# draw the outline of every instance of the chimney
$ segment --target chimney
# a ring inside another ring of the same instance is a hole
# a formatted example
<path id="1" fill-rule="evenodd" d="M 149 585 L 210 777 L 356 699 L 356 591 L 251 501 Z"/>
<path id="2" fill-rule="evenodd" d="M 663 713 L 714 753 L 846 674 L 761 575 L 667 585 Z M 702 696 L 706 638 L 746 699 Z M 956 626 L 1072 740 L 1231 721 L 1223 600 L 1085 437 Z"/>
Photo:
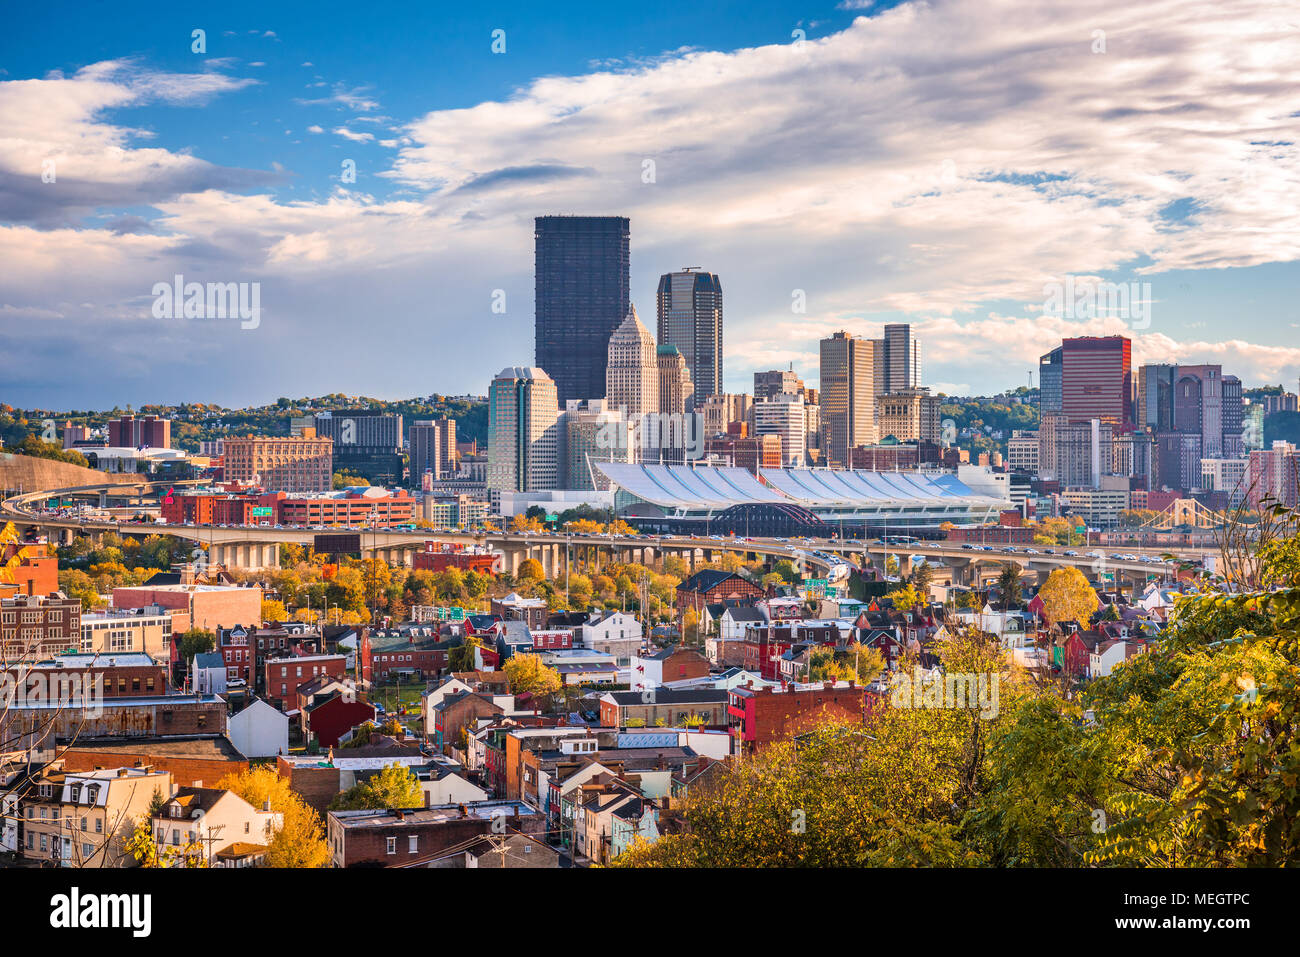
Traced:
<path id="1" fill-rule="evenodd" d="M 394 811 L 396 817 L 398 821 L 404 821 L 405 813 L 404 815 L 404 810 L 399 808 Z"/>
<path id="2" fill-rule="evenodd" d="M 129 769 L 124 767 L 118 769 L 117 777 L 122 778 L 129 776 Z"/>
<path id="3" fill-rule="evenodd" d="M 271 803 L 269 799 L 263 802 L 262 807 L 263 812 L 267 813 L 271 812 Z"/>

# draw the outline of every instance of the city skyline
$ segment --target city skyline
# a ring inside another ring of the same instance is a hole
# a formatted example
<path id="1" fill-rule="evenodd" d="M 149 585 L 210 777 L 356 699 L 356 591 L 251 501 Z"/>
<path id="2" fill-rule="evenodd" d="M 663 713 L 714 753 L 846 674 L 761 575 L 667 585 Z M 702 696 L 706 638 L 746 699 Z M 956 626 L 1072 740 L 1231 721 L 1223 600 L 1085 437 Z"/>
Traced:
<path id="1" fill-rule="evenodd" d="M 0 155 L 0 252 L 12 266 L 0 282 L 0 400 L 25 408 L 207 400 L 238 407 L 250 396 L 317 394 L 335 388 L 379 396 L 481 393 L 501 364 L 530 362 L 533 315 L 531 224 L 536 215 L 615 213 L 633 221 L 630 297 L 648 313 L 658 276 L 697 262 L 727 281 L 726 391 L 741 391 L 754 371 L 793 366 L 805 381 L 815 379 L 818 340 L 835 328 L 878 339 L 885 324 L 908 321 L 927 346 L 926 381 L 947 394 L 990 394 L 1026 381 L 1039 356 L 1068 336 L 1130 333 L 1134 363 L 1209 361 L 1235 369 L 1246 387 L 1296 380 L 1296 279 L 1297 39 L 1255 2 L 1222 5 L 1223 23 L 1195 12 L 1098 3 L 1003 14 L 971 3 L 826 4 L 807 9 L 766 2 L 703 22 L 679 6 L 644 24 L 592 9 L 598 40 L 544 25 L 524 7 L 506 8 L 500 24 L 459 13 L 435 20 L 367 24 L 363 30 L 382 58 L 293 13 L 236 3 L 211 22 L 152 3 L 76 36 L 48 28 L 69 11 L 60 3 L 15 9 L 16 26 L 31 36 L 0 73 L 0 115 L 11 135 Z M 259 323 L 153 318 L 155 284 L 260 283 Z M 1126 318 L 1054 293 L 1075 277 L 1137 290 Z M 44 372 L 54 362 L 114 369 L 60 383 Z M 1269 67 L 1251 78 L 1234 51 L 1247 41 Z M 358 365 L 343 376 L 334 368 L 341 344 Z M 1200 119 L 1149 124 L 1150 109 Z M 864 61 L 889 82 L 857 83 Z M 193 30 L 205 29 L 205 52 L 191 52 Z M 936 51 L 967 49 L 960 68 Z"/>

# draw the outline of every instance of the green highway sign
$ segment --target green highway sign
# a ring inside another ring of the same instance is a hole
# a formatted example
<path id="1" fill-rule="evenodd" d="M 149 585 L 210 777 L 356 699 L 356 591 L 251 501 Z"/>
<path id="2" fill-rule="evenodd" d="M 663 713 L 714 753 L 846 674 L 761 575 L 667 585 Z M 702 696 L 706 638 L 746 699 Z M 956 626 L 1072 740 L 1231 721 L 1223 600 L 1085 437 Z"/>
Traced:
<path id="1" fill-rule="evenodd" d="M 273 509 L 270 507 L 254 507 L 251 514 L 255 517 L 269 517 L 273 515 Z"/>

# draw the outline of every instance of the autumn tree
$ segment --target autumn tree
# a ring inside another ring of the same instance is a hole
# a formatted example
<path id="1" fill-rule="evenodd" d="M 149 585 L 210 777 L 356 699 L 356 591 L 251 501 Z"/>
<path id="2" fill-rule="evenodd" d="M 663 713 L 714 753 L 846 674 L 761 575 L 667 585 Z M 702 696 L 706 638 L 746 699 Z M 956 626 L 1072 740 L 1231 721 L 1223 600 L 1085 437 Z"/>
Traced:
<path id="1" fill-rule="evenodd" d="M 1087 627 L 1094 613 L 1099 610 L 1100 604 L 1097 595 L 1081 571 L 1072 565 L 1053 570 L 1037 594 L 1044 604 L 1044 614 L 1048 622 L 1054 625 L 1067 621 L 1077 621 L 1083 627 Z"/>
<path id="2" fill-rule="evenodd" d="M 244 772 L 230 774 L 218 781 L 215 787 L 232 791 L 257 809 L 269 802 L 272 811 L 282 815 L 283 825 L 273 834 L 265 860 L 266 866 L 284 868 L 315 868 L 328 866 L 330 854 L 320 816 L 289 785 L 288 779 L 280 776 L 272 766 L 258 766 Z"/>
<path id="3" fill-rule="evenodd" d="M 559 672 L 546 666 L 539 655 L 522 653 L 512 655 L 506 661 L 502 669 L 506 675 L 512 692 L 517 695 L 527 693 L 537 696 L 557 693 L 563 685 Z"/>

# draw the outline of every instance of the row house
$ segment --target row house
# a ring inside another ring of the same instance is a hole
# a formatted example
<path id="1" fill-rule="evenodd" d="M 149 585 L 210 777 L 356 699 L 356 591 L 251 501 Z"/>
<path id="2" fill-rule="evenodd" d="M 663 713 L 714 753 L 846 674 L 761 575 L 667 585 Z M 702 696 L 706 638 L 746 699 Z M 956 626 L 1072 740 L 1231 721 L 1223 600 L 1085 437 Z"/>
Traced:
<path id="1" fill-rule="evenodd" d="M 266 700 L 275 707 L 284 710 L 302 709 L 303 701 L 299 693 L 299 687 L 321 678 L 340 680 L 346 676 L 346 655 L 295 655 L 286 657 L 267 659 L 264 664 L 264 684 Z"/>
<path id="2" fill-rule="evenodd" d="M 658 839 L 658 811 L 655 803 L 645 798 L 635 783 L 603 772 L 576 787 L 572 792 L 573 842 L 571 846 L 575 855 L 587 858 L 592 864 L 607 865 L 639 839 L 652 843 Z"/>
<path id="3" fill-rule="evenodd" d="M 829 682 L 788 685 L 782 688 L 736 687 L 729 692 L 728 712 L 732 719 L 732 731 L 741 747 L 751 751 L 777 741 L 787 741 L 829 719 L 840 719 L 858 722 L 864 721 L 869 696 L 865 688 L 853 682 Z"/>
<path id="4" fill-rule="evenodd" d="M 506 800 L 413 809 L 330 811 L 327 817 L 327 837 L 333 867 L 374 867 L 397 866 L 435 855 L 489 833 L 506 833 L 513 831 L 532 836 L 539 836 L 544 830 L 544 820 L 539 812 L 517 801 Z"/>
<path id="5" fill-rule="evenodd" d="M 400 680 L 415 682 L 431 680 L 447 672 L 450 650 L 465 643 L 462 637 L 443 638 L 436 625 L 413 625 L 392 629 L 368 629 L 361 638 L 360 657 L 361 676 L 366 685 Z"/>
<path id="6" fill-rule="evenodd" d="M 839 623 L 835 621 L 812 620 L 802 621 L 771 622 L 748 630 L 744 644 L 744 669 L 753 672 L 770 681 L 780 680 L 780 659 L 796 645 L 839 646 L 843 641 Z"/>
<path id="7" fill-rule="evenodd" d="M 170 773 L 145 766 L 74 772 L 66 771 L 59 761 L 41 771 L 13 808 L 18 824 L 16 839 L 21 858 L 34 863 L 77 868 L 110 868 L 134 865 L 125 845 L 139 819 L 146 815 L 156 792 L 167 798 L 174 790 Z"/>

